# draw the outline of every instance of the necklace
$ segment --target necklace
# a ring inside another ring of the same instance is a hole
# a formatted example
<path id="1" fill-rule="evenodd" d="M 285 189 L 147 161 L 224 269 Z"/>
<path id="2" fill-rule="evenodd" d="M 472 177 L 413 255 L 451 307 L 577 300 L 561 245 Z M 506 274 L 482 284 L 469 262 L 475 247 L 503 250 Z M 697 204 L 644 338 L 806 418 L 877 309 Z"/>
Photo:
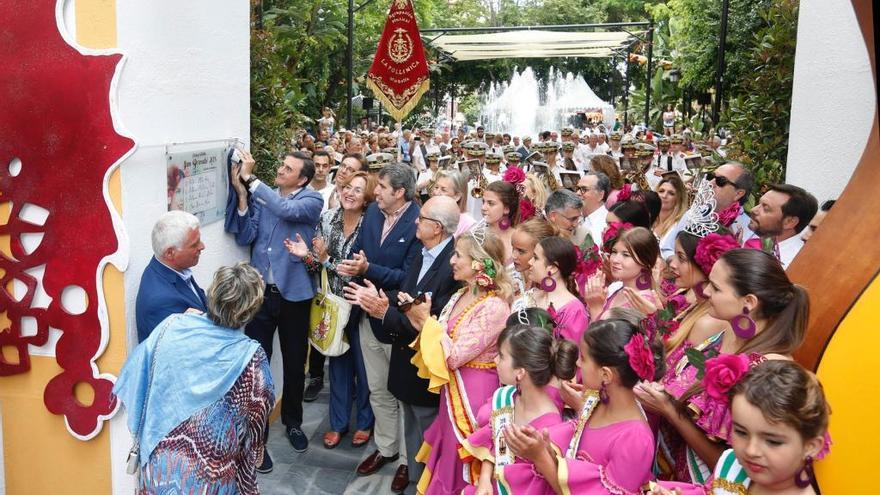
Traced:
<path id="1" fill-rule="evenodd" d="M 479 298 L 473 300 L 456 318 L 455 323 L 449 336 L 454 340 L 457 333 L 458 329 L 465 319 L 464 317 L 479 304 L 488 298 L 495 295 L 495 291 L 489 291 Z M 455 302 L 457 302 L 463 292 L 467 288 L 464 288 L 458 292 L 458 297 L 447 307 L 451 307 L 449 313 L 451 313 L 451 309 Z M 441 315 L 441 319 L 445 323 L 446 319 L 443 319 L 443 315 Z"/>

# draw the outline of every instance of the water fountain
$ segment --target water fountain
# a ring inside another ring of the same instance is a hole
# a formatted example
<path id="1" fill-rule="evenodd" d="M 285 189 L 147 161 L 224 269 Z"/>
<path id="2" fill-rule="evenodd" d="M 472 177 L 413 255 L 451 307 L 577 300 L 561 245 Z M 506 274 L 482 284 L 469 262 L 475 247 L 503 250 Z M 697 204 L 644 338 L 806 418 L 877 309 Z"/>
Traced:
<path id="1" fill-rule="evenodd" d="M 515 69 L 510 81 L 498 84 L 492 83 L 482 100 L 480 122 L 487 130 L 502 131 L 521 136 L 527 135 L 536 136 L 538 132 L 545 130 L 559 129 L 571 123 L 571 118 L 576 112 L 593 111 L 602 111 L 604 123 L 609 127 L 614 121 L 614 111 L 612 106 L 602 100 L 595 94 L 581 75 L 564 74 L 551 68 L 546 81 L 538 80 L 531 67 L 527 67 L 520 72 Z"/>

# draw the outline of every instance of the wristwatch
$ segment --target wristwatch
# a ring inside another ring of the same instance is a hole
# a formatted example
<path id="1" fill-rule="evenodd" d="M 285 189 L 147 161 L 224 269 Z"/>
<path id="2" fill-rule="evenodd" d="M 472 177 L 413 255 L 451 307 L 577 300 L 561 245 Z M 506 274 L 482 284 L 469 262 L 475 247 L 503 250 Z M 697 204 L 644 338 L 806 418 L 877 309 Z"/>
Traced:
<path id="1" fill-rule="evenodd" d="M 252 175 L 243 181 L 245 186 L 246 186 L 249 190 L 251 186 L 257 179 L 256 175 Z"/>

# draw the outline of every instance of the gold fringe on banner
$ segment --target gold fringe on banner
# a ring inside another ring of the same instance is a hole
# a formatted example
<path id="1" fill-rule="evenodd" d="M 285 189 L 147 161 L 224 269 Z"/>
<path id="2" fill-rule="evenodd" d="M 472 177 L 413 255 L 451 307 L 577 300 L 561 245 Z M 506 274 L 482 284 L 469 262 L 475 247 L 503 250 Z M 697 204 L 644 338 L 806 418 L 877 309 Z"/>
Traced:
<path id="1" fill-rule="evenodd" d="M 420 100 L 423 95 L 429 90 L 430 82 L 430 77 L 423 77 L 420 82 L 411 86 L 402 94 L 398 95 L 379 78 L 369 74 L 366 85 L 383 104 L 386 110 L 396 121 L 401 122 L 413 110 Z"/>

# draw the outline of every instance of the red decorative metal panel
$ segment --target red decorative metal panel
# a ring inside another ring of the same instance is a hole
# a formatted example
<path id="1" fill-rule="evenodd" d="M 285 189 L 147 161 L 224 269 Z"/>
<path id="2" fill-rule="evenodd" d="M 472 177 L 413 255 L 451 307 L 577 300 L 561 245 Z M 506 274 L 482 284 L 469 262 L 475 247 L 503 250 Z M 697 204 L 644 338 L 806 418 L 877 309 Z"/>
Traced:
<path id="1" fill-rule="evenodd" d="M 5 311 L 12 325 L 0 330 L 0 346 L 12 357 L 8 360 L 0 353 L 0 387 L 4 376 L 25 373 L 31 368 L 27 345 L 41 346 L 47 342 L 50 327 L 62 331 L 54 352 L 62 371 L 45 385 L 44 402 L 50 412 L 64 416 L 71 434 L 86 440 L 100 432 L 102 421 L 115 411 L 116 405 L 110 395 L 113 377 L 99 372 L 95 361 L 107 343 L 107 317 L 100 296 L 101 273 L 108 257 L 117 252 L 118 242 L 105 186 L 110 169 L 134 148 L 134 142 L 115 131 L 111 114 L 111 98 L 114 77 L 121 60 L 120 54 L 88 54 L 69 45 L 59 31 L 60 3 L 53 0 L 40 0 L 23 4 L 20 0 L 0 0 L 0 66 L 0 198 L 0 203 L 10 203 L 11 214 L 5 224 L 0 224 L 0 237 L 8 237 L 11 251 L 0 256 L 0 314 Z M 69 286 L 81 288 L 87 309 L 75 315 L 62 305 L 62 292 Z M 32 307 L 38 280 L 26 272 L 44 266 L 42 285 L 51 300 L 45 308 Z M 49 212 L 42 225 L 27 221 L 20 216 L 25 204 L 37 205 Z M 94 390 L 94 401 L 87 405 L 77 401 L 73 388 L 82 382 Z M 43 236 L 36 249 L 29 249 L 21 235 L 38 232 Z M 20 290 L 9 291 L 15 279 Z M 23 319 L 31 319 L 25 330 Z"/>

